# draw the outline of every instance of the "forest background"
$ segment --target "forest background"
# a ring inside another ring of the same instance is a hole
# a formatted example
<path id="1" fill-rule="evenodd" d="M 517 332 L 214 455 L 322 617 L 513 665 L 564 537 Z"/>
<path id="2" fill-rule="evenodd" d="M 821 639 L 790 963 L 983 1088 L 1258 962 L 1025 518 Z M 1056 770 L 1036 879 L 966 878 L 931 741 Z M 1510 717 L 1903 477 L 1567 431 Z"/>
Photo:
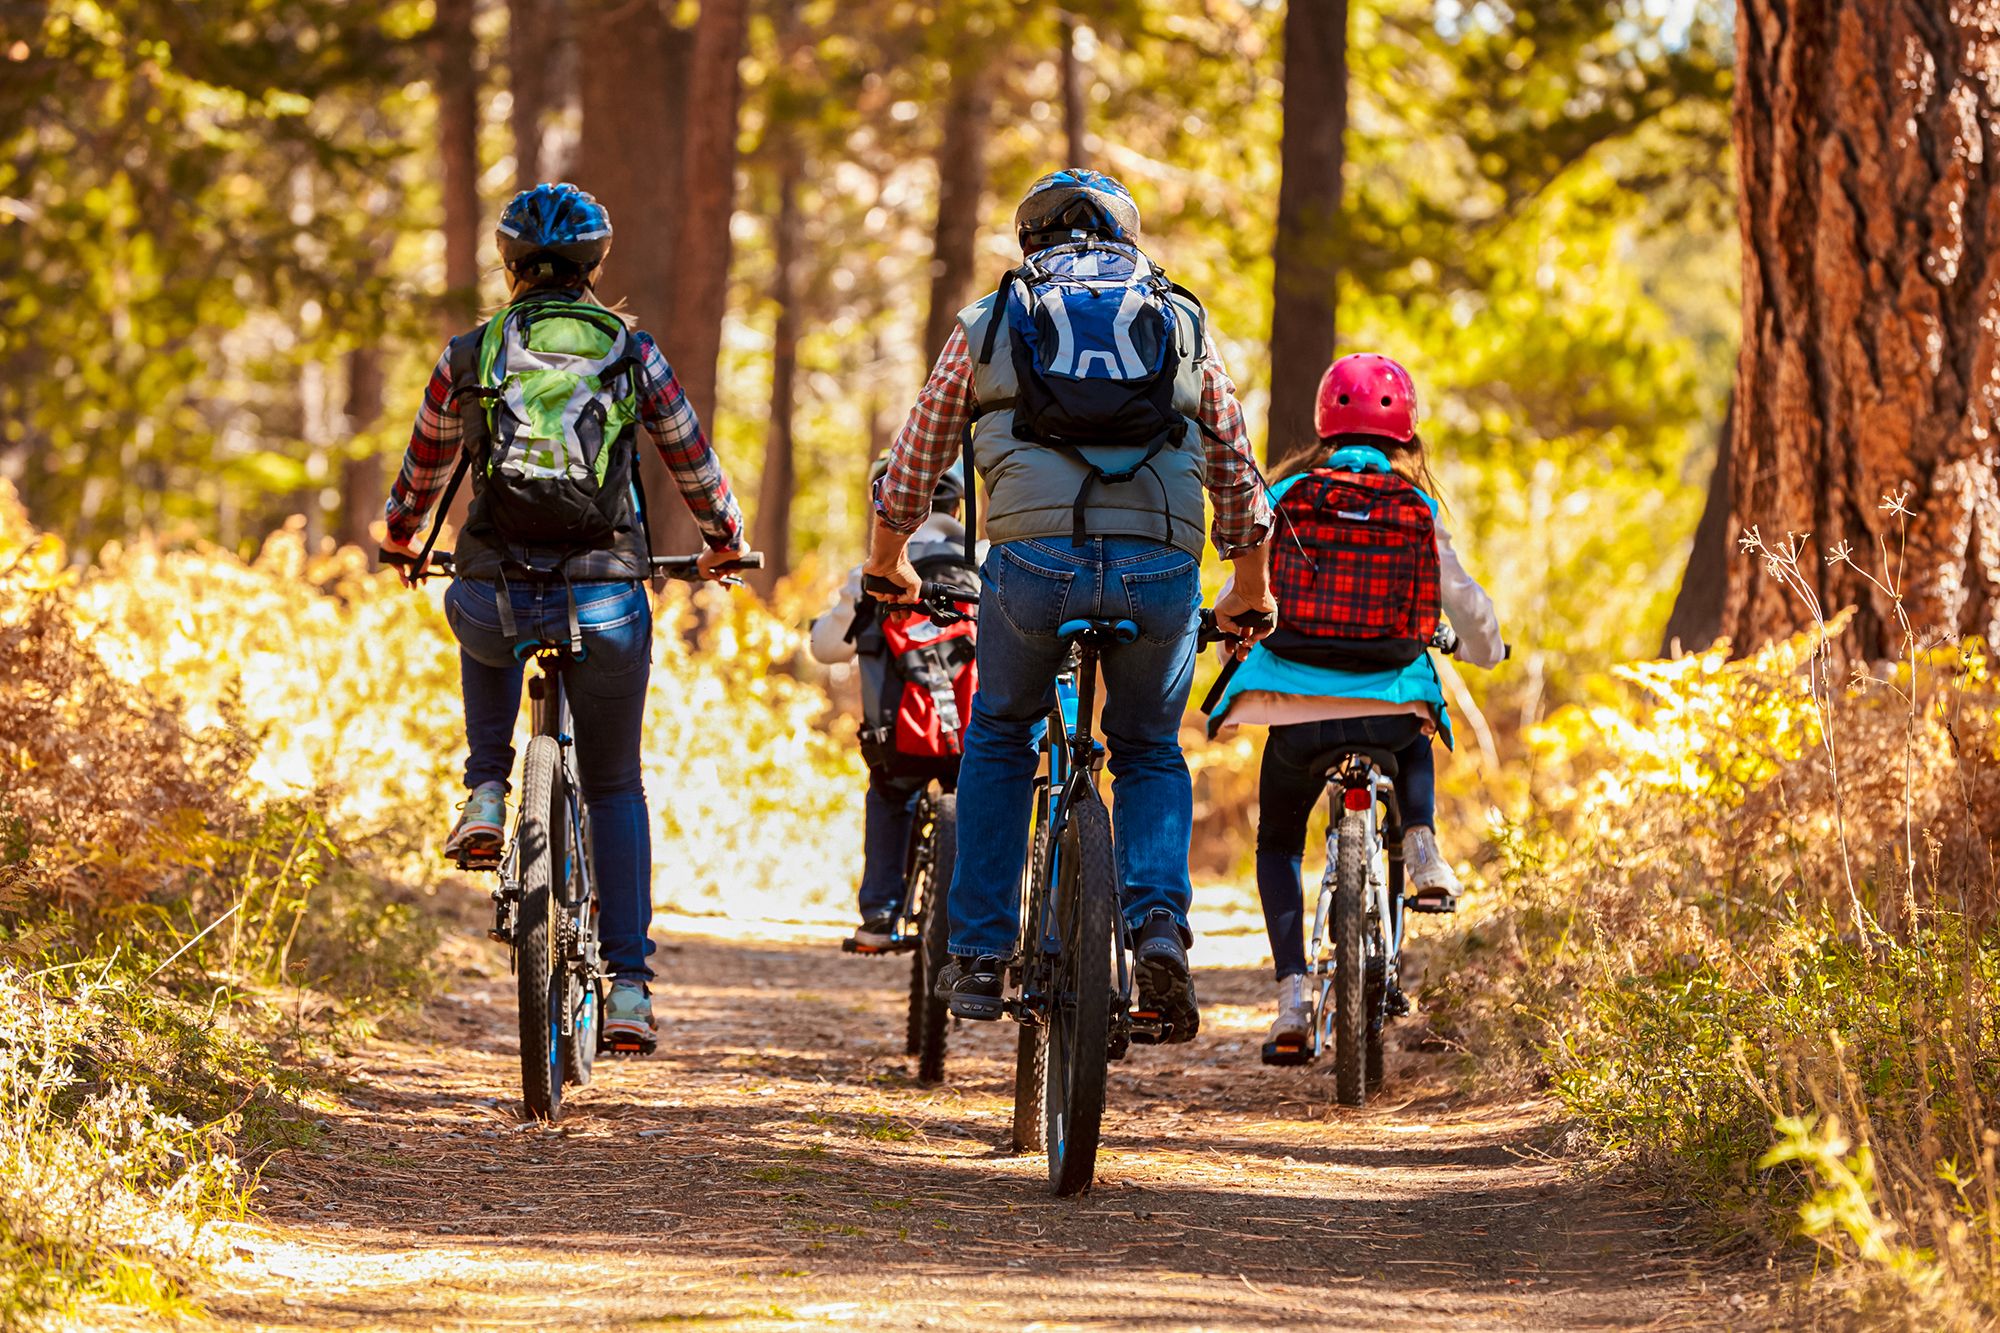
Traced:
<path id="1" fill-rule="evenodd" d="M 0 1322 L 88 1298 L 179 1300 L 196 1220 L 250 1198 L 231 1153 L 254 1165 L 304 1131 L 313 1041 L 347 1042 L 423 992 L 441 870 L 429 848 L 456 789 L 454 649 L 434 604 L 371 568 L 371 530 L 438 348 L 502 298 L 491 221 L 520 184 L 567 176 L 607 203 L 618 234 L 602 287 L 656 334 L 716 441 L 771 565 L 753 593 L 664 602 L 646 744 L 662 900 L 686 911 L 836 909 L 858 856 L 860 774 L 838 681 L 805 660 L 800 631 L 862 549 L 866 464 L 891 441 L 956 310 L 1013 262 L 1012 207 L 1032 179 L 1065 163 L 1111 171 L 1134 190 L 1153 257 L 1204 300 L 1265 460 L 1297 441 L 1313 383 L 1334 350 L 1382 350 L 1411 366 L 1457 544 L 1496 599 L 1514 659 L 1450 686 L 1470 725 L 1446 774 L 1448 849 L 1477 868 L 1479 892 L 1425 956 L 1424 1028 L 1475 1085 L 1549 1088 L 1597 1150 L 1709 1205 L 1721 1231 L 1779 1245 L 1803 1234 L 1846 1257 L 1838 1299 L 1928 1328 L 2000 1318 L 2000 1025 L 1993 1021 L 2000 732 L 1985 647 L 2000 609 L 2000 506 L 1991 445 L 2000 393 L 2000 16 L 1991 4 L 1764 0 L 1106 0 L 1055 5 L 967 0 L 8 0 L 0 5 L 0 653 Z M 1243 903 L 1256 743 L 1196 745 L 1202 879 Z M 662 549 L 693 548 L 680 521 L 655 525 Z"/>

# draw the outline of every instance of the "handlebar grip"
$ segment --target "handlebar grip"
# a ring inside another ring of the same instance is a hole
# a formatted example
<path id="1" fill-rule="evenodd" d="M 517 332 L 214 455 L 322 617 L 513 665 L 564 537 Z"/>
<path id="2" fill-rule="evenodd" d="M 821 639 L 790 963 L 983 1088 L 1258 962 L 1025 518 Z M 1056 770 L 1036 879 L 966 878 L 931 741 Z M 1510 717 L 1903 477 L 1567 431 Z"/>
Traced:
<path id="1" fill-rule="evenodd" d="M 902 596 L 906 591 L 902 586 L 887 577 L 873 574 L 864 574 L 862 582 L 863 591 L 874 596 L 893 598 Z"/>

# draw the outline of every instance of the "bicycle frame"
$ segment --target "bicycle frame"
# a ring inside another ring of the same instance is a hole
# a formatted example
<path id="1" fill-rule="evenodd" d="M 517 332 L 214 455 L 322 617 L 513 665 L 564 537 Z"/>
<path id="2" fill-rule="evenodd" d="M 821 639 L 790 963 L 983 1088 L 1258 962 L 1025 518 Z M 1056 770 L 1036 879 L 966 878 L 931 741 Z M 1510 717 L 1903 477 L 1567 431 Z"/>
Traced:
<path id="1" fill-rule="evenodd" d="M 1018 963 L 1020 995 L 1016 1017 L 1023 1023 L 1039 1025 L 1045 1019 L 1048 1004 L 1047 977 L 1050 961 L 1061 952 L 1052 885 L 1060 882 L 1062 837 L 1073 802 L 1082 786 L 1094 782 L 1104 749 L 1090 732 L 1097 660 L 1096 650 L 1078 645 L 1056 682 L 1056 705 L 1046 721 L 1042 747 L 1049 771 L 1037 788 L 1038 809 L 1033 837 L 1045 841 L 1044 873 L 1029 886 L 1023 902 L 1023 942 L 1029 943 Z"/>

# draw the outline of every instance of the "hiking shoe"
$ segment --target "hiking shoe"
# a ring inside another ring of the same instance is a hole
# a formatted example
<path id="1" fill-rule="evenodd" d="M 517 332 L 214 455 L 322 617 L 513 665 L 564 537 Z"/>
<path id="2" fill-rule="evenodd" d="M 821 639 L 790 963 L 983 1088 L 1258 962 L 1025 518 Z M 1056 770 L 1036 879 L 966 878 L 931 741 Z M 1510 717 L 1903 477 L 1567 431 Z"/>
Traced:
<path id="1" fill-rule="evenodd" d="M 1448 913 L 1456 910 L 1457 898 L 1462 886 L 1454 870 L 1441 854 L 1432 827 L 1420 826 L 1408 830 L 1402 843 L 1407 884 L 1415 891 L 1410 906 L 1417 911 Z"/>
<path id="2" fill-rule="evenodd" d="M 1309 1028 L 1311 1015 L 1305 998 L 1304 977 L 1294 975 L 1277 982 L 1277 1016 L 1270 1029 L 1269 1040 L 1276 1045 L 1303 1045 Z"/>
<path id="3" fill-rule="evenodd" d="M 980 1021 L 992 1021 L 1001 1017 L 1004 1010 L 1005 963 L 1001 958 L 989 954 L 973 957 L 953 956 L 939 977 L 936 994 L 947 1001 L 950 1012 L 958 1018 Z"/>
<path id="4" fill-rule="evenodd" d="M 876 951 L 889 948 L 896 940 L 897 913 L 883 912 L 864 916 L 860 924 L 850 938 L 856 951 Z"/>
<path id="5" fill-rule="evenodd" d="M 648 990 L 642 982 L 618 980 L 612 986 L 604 1011 L 601 1028 L 604 1048 L 615 1052 L 649 1054 L 655 1050 L 657 1042 L 657 1027 Z"/>
<path id="6" fill-rule="evenodd" d="M 507 790 L 506 783 L 494 781 L 481 784 L 473 789 L 461 807 L 461 815 L 444 843 L 444 855 L 462 866 L 477 864 L 488 865 L 500 860 L 503 845 Z"/>
<path id="7" fill-rule="evenodd" d="M 1138 931 L 1134 950 L 1135 970 L 1138 987 L 1138 1011 L 1157 1015 L 1165 1030 L 1160 1039 L 1168 1044 L 1190 1041 L 1199 1031 L 1199 1008 L 1191 977 L 1182 926 L 1166 910 L 1157 910 L 1150 914 Z"/>

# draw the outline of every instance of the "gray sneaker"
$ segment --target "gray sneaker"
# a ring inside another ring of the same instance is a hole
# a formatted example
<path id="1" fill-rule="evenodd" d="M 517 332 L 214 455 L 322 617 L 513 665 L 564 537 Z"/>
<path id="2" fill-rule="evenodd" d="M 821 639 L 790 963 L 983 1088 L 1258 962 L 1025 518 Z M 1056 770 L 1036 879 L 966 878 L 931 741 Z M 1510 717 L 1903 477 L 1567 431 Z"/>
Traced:
<path id="1" fill-rule="evenodd" d="M 482 784 L 473 789 L 461 808 L 461 814 L 444 845 L 444 856 L 462 866 L 490 866 L 500 860 L 504 840 L 507 788 L 505 783 L 495 781 Z"/>
<path id="2" fill-rule="evenodd" d="M 657 1047 L 657 1027 L 648 990 L 642 982 L 620 980 L 613 983 L 602 1019 L 602 1038 L 605 1048 L 616 1053 L 651 1054 Z"/>

